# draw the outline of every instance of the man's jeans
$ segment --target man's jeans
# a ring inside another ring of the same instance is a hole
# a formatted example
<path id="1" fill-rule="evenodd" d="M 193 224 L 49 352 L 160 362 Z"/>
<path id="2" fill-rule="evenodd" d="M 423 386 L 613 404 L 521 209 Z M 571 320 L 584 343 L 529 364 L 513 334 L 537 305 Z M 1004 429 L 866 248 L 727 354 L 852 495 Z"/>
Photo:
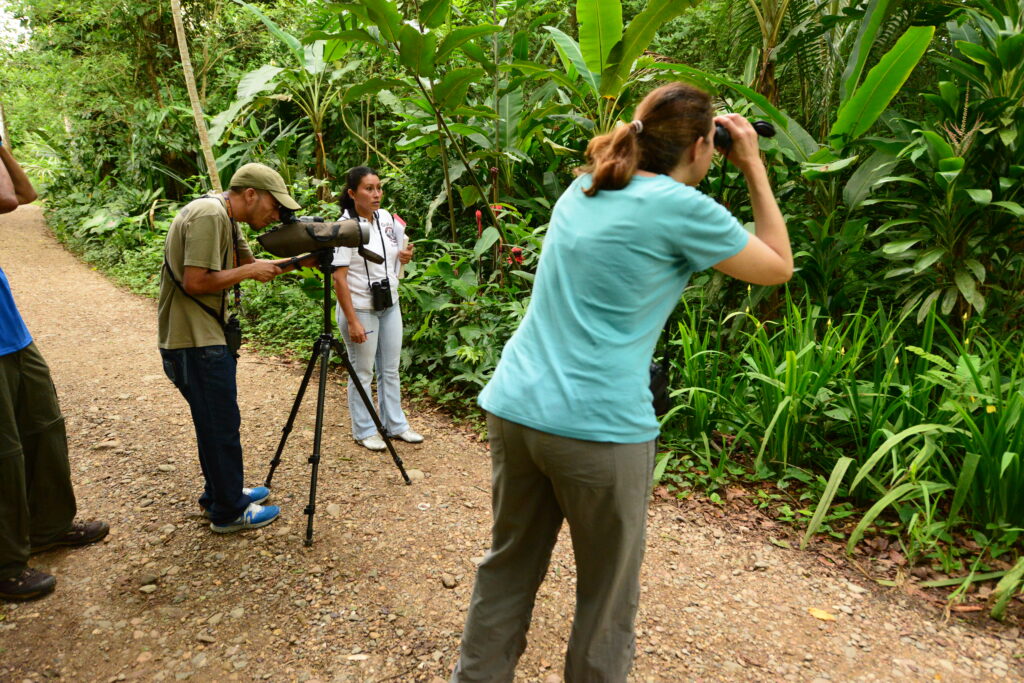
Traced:
<path id="1" fill-rule="evenodd" d="M 376 369 L 378 410 L 381 422 L 389 436 L 401 434 L 410 428 L 401 406 L 399 370 L 403 330 L 400 306 L 396 304 L 382 311 L 356 309 L 356 313 L 367 334 L 367 340 L 360 344 L 353 344 L 349 338 L 348 321 L 338 308 L 339 327 L 344 337 L 349 358 L 364 389 L 370 396 L 372 380 Z M 357 440 L 363 440 L 378 432 L 370 414 L 350 379 L 348 390 L 348 405 L 352 423 L 352 435 Z"/>
<path id="2" fill-rule="evenodd" d="M 240 415 L 237 403 L 236 372 L 236 361 L 225 345 L 175 349 L 161 349 L 164 371 L 189 404 L 196 434 L 200 462 L 205 481 L 204 491 L 198 503 L 209 512 L 213 524 L 227 524 L 238 518 L 252 500 L 243 493 L 243 460 L 240 439 Z"/>

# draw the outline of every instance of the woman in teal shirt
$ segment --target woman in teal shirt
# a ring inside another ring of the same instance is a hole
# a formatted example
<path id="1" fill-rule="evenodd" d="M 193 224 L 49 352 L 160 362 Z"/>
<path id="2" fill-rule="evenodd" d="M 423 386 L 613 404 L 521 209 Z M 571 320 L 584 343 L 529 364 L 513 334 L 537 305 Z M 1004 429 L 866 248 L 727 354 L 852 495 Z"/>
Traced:
<path id="1" fill-rule="evenodd" d="M 787 282 L 793 267 L 787 231 L 771 190 L 752 125 L 738 114 L 714 117 L 707 94 L 678 82 L 652 91 L 637 108 L 635 121 L 591 140 L 587 152 L 589 164 L 556 203 L 540 259 L 530 307 L 478 401 L 487 412 L 492 461 L 493 511 L 492 548 L 479 568 L 462 641 L 461 655 L 451 681 L 509 681 L 525 645 L 532 607 L 563 519 L 569 522 L 577 569 L 576 611 L 565 663 L 565 681 L 624 681 L 632 663 L 646 516 L 658 426 L 651 402 L 648 368 L 658 336 L 692 274 L 710 267 L 757 285 Z M 744 174 L 751 196 L 756 234 L 751 236 L 724 207 L 694 188 L 706 175 L 712 159 L 714 122 L 726 127 L 734 141 L 728 158 Z"/>

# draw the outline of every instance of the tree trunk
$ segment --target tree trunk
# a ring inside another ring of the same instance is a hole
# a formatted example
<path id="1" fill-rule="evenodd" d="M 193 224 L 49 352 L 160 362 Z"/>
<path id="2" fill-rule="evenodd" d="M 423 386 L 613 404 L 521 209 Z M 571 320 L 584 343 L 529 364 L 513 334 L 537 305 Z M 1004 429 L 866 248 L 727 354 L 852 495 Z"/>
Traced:
<path id="1" fill-rule="evenodd" d="M 180 0 L 171 0 L 171 4 L 179 50 L 187 87 L 193 111 L 201 146 L 209 173 L 212 187 L 215 192 L 220 193 L 222 189 L 215 159 L 209 139 L 204 117 L 196 86 L 194 73 L 189 55 L 187 41 L 182 20 Z"/>

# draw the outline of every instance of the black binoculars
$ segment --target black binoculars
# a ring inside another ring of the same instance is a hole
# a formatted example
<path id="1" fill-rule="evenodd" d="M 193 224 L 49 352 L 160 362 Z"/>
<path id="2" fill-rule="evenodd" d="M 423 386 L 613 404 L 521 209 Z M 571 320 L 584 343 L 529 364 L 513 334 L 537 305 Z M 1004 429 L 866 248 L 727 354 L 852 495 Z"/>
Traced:
<path id="1" fill-rule="evenodd" d="M 714 146 L 727 154 L 731 149 L 732 143 L 732 139 L 728 130 L 720 124 L 715 124 Z M 764 121 L 753 121 L 751 123 L 758 135 L 762 137 L 773 137 L 776 133 L 776 129 L 770 122 Z"/>

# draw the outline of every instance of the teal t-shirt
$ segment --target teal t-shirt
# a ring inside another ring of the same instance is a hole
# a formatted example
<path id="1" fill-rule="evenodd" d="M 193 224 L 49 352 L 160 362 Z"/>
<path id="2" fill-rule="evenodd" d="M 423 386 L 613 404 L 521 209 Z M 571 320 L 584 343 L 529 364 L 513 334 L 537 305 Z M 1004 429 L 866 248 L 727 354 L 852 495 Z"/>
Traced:
<path id="1" fill-rule="evenodd" d="M 480 394 L 479 405 L 492 414 L 541 431 L 583 440 L 619 443 L 642 443 L 658 437 L 658 423 L 651 402 L 649 366 L 657 339 L 690 276 L 741 252 L 750 236 L 728 210 L 699 191 L 663 175 L 653 177 L 635 176 L 625 188 L 615 191 L 604 190 L 589 198 L 582 191 L 593 182 L 588 174 L 577 178 L 556 203 L 542 250 L 530 304 L 522 323 L 505 347 L 493 377 Z"/>

